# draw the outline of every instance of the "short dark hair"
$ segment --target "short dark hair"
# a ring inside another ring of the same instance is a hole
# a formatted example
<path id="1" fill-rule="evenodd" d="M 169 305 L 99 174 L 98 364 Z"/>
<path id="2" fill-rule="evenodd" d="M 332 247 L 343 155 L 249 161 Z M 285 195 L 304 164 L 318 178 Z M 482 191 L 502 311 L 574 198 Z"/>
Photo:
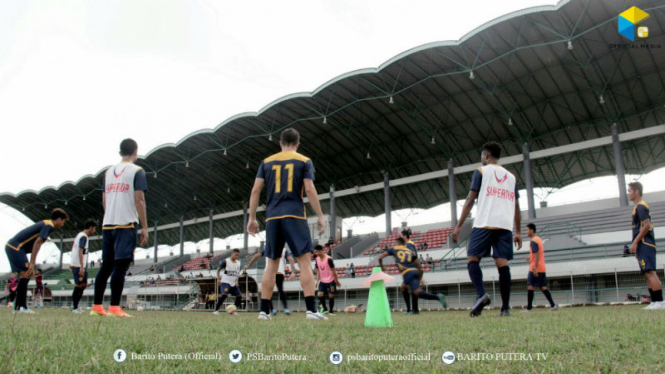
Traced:
<path id="1" fill-rule="evenodd" d="M 406 243 L 405 239 L 401 237 L 398 237 L 394 240 L 396 241 L 401 245 L 407 244 Z"/>
<path id="2" fill-rule="evenodd" d="M 90 219 L 86 221 L 84 225 L 84 229 L 86 230 L 92 227 L 97 227 L 97 222 L 94 220 Z"/>
<path id="3" fill-rule="evenodd" d="M 281 133 L 281 135 L 280 140 L 284 146 L 293 146 L 297 145 L 300 141 L 300 136 L 298 131 L 293 128 L 289 128 L 285 130 Z"/>
<path id="4" fill-rule="evenodd" d="M 322 246 L 317 244 L 318 245 L 314 246 L 314 250 L 316 251 L 319 250 L 323 250 L 323 247 Z"/>
<path id="5" fill-rule="evenodd" d="M 491 141 L 486 143 L 483 146 L 483 151 L 487 151 L 490 155 L 492 157 L 498 159 L 501 157 L 501 145 L 496 142 Z"/>
<path id="6" fill-rule="evenodd" d="M 643 194 L 643 185 L 639 182 L 635 181 L 637 182 L 632 182 L 628 184 L 630 188 L 634 191 L 639 191 L 641 197 Z"/>
<path id="7" fill-rule="evenodd" d="M 240 250 L 236 248 L 237 249 L 233 249 L 232 252 L 240 253 Z"/>
<path id="8" fill-rule="evenodd" d="M 130 138 L 128 138 L 123 140 L 120 144 L 120 155 L 123 156 L 132 156 L 136 151 L 138 147 L 137 142 Z"/>
<path id="9" fill-rule="evenodd" d="M 67 220 L 69 219 L 68 215 L 64 210 L 59 208 L 54 208 L 51 214 L 51 220 L 56 220 L 61 218 L 65 220 Z"/>
<path id="10" fill-rule="evenodd" d="M 527 228 L 532 230 L 532 231 L 536 232 L 536 225 L 532 223 L 530 223 L 526 225 Z"/>
<path id="11" fill-rule="evenodd" d="M 412 230 L 408 228 L 406 228 L 401 231 L 401 233 L 402 235 L 408 238 L 410 238 L 412 234 Z"/>

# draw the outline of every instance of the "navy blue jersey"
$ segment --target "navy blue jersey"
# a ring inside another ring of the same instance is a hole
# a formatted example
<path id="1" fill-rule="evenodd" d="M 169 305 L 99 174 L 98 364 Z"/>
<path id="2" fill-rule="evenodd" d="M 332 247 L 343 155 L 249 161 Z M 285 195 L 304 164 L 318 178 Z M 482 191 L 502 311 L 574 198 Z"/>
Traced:
<path id="1" fill-rule="evenodd" d="M 405 245 L 399 245 L 392 248 L 387 248 L 385 251 L 390 255 L 394 257 L 399 270 L 404 274 L 405 272 L 413 270 L 418 270 L 415 262 L 417 259 L 414 252 Z"/>
<path id="2" fill-rule="evenodd" d="M 642 223 L 644 220 L 648 220 L 649 230 L 642 240 L 641 243 L 655 248 L 655 239 L 653 227 L 653 223 L 651 220 L 651 216 L 649 207 L 647 203 L 643 201 L 641 201 L 635 205 L 632 216 L 632 222 L 633 240 L 637 237 L 642 227 Z"/>
<path id="3" fill-rule="evenodd" d="M 45 220 L 36 223 L 22 230 L 11 239 L 8 241 L 7 245 L 11 248 L 18 250 L 22 249 L 26 253 L 31 253 L 35 242 L 38 237 L 46 241 L 50 235 L 55 229 L 51 220 Z"/>
<path id="4" fill-rule="evenodd" d="M 304 190 L 304 179 L 314 180 L 314 167 L 312 161 L 308 158 L 294 151 L 287 151 L 278 153 L 265 159 L 260 166 L 256 178 L 265 180 L 267 188 L 267 196 L 266 221 L 285 218 L 307 219 L 303 200 Z"/>
<path id="5" fill-rule="evenodd" d="M 406 245 L 406 247 L 414 252 L 414 257 L 417 257 L 418 253 L 417 249 L 414 243 L 410 239 Z"/>

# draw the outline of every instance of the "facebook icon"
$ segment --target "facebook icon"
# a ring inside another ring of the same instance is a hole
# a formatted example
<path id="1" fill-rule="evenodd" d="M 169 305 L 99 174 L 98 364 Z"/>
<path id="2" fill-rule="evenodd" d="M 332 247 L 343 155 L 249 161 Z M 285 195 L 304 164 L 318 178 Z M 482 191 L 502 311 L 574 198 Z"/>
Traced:
<path id="1" fill-rule="evenodd" d="M 124 362 L 127 358 L 127 352 L 121 349 L 117 349 L 114 353 L 113 355 L 113 359 L 117 362 L 120 363 Z"/>

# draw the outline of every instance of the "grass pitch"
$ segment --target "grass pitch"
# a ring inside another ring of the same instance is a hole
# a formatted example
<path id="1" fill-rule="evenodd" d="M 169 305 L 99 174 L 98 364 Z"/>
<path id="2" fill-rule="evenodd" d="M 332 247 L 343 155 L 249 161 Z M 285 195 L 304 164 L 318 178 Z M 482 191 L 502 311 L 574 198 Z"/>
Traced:
<path id="1" fill-rule="evenodd" d="M 480 318 L 470 319 L 467 312 L 424 312 L 419 316 L 405 316 L 394 312 L 395 327 L 390 329 L 373 329 L 363 327 L 364 314 L 349 315 L 339 314 L 326 321 L 306 321 L 301 313 L 285 316 L 280 314 L 271 321 L 258 321 L 256 313 L 214 316 L 210 313 L 194 312 L 133 312 L 135 319 L 94 318 L 86 314 L 76 315 L 62 309 L 43 309 L 36 315 L 13 315 L 9 309 L 0 309 L 2 346 L 0 354 L 0 373 L 238 373 L 451 373 L 665 373 L 665 311 L 642 311 L 640 306 L 605 307 L 564 308 L 556 312 L 540 309 L 528 314 L 515 310 L 510 318 L 500 318 L 496 310 L 486 310 Z M 372 355 L 430 355 L 430 361 L 349 361 L 349 357 L 368 358 Z M 300 355 L 301 361 L 277 360 L 260 361 L 250 360 L 250 353 L 261 353 L 270 358 L 289 358 L 281 355 Z M 111 356 L 119 347 L 129 353 L 126 361 L 117 364 Z M 329 356 L 332 351 L 342 352 L 346 358 L 340 366 L 330 363 Z M 440 357 L 444 351 L 454 351 L 457 361 L 445 366 Z M 244 353 L 243 361 L 235 364 L 229 360 L 229 352 L 235 348 Z M 196 353 L 207 354 L 207 359 L 193 357 Z M 131 354 L 142 355 L 142 359 L 133 359 Z"/>

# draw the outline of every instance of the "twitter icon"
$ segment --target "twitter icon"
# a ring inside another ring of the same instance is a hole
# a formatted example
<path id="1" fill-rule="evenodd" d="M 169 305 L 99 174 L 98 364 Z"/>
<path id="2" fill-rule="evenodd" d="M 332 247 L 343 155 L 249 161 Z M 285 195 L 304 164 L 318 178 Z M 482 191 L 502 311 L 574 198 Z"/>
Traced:
<path id="1" fill-rule="evenodd" d="M 241 351 L 237 350 L 232 350 L 229 354 L 229 360 L 233 363 L 238 363 L 241 361 L 242 361 L 243 356 Z"/>

